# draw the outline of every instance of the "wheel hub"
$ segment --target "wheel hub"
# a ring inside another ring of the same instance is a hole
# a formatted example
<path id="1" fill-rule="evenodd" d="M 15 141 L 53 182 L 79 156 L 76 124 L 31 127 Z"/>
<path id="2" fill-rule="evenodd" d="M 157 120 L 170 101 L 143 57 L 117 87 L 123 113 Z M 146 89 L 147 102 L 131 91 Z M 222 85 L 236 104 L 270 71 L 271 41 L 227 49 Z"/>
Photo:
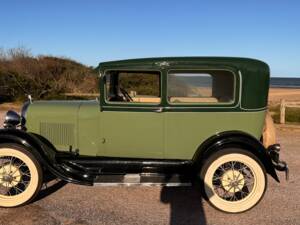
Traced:
<path id="1" fill-rule="evenodd" d="M 14 165 L 8 164 L 6 164 L 0 168 L 0 185 L 4 186 L 5 187 L 12 187 L 16 186 L 20 182 L 22 175 L 18 167 Z"/>
<path id="2" fill-rule="evenodd" d="M 223 185 L 224 190 L 228 192 L 233 193 L 240 191 L 244 186 L 245 182 L 243 174 L 240 171 L 236 170 L 229 170 L 224 173 L 221 179 L 222 187 Z"/>

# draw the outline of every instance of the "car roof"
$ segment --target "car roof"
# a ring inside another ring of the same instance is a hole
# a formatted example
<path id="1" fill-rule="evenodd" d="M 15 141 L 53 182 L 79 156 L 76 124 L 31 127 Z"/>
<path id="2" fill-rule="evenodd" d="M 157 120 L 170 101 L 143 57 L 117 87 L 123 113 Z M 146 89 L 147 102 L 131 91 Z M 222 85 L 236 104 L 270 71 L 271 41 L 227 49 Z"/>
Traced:
<path id="1" fill-rule="evenodd" d="M 241 89 L 241 107 L 243 108 L 252 110 L 265 108 L 267 105 L 269 85 L 270 71 L 269 66 L 264 62 L 256 59 L 237 57 L 159 57 L 157 58 L 146 58 L 112 61 L 100 63 L 98 69 L 103 72 L 107 70 L 141 70 L 139 71 L 148 70 L 162 70 L 166 71 L 172 69 L 227 69 L 233 71 L 238 77 L 237 79 L 241 82 L 239 86 Z M 162 75 L 167 75 L 165 71 Z"/>
<path id="2" fill-rule="evenodd" d="M 199 64 L 199 65 L 208 63 L 213 64 L 220 64 L 229 65 L 237 67 L 268 67 L 268 65 L 262 61 L 255 59 L 250 58 L 234 57 L 200 57 L 196 56 L 192 57 L 166 57 L 144 58 L 130 59 L 113 61 L 109 61 L 100 63 L 99 66 L 100 68 L 115 67 L 124 67 L 124 66 L 128 67 L 141 65 L 146 66 L 163 67 L 181 64 Z"/>

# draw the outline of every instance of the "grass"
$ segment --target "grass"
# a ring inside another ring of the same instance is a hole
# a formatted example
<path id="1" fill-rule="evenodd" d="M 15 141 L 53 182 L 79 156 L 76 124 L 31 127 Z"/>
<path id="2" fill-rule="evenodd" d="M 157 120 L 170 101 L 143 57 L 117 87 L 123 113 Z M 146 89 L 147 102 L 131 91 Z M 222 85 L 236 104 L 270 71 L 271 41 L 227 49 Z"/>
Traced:
<path id="1" fill-rule="evenodd" d="M 286 122 L 291 123 L 300 123 L 300 108 L 296 108 L 286 107 Z M 280 105 L 275 105 L 273 106 L 269 106 L 269 110 L 271 113 L 273 119 L 275 123 L 279 123 L 280 121 Z"/>

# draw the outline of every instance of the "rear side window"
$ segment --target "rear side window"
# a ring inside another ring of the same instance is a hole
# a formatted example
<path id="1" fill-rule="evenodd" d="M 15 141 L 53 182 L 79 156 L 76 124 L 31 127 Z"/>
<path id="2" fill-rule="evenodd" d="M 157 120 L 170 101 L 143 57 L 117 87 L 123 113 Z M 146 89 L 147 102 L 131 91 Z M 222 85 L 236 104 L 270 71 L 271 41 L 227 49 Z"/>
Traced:
<path id="1" fill-rule="evenodd" d="M 228 71 L 221 70 L 195 71 L 170 71 L 168 74 L 168 101 L 173 104 L 180 103 L 191 103 L 189 104 L 197 103 L 208 104 L 219 103 L 232 103 L 234 100 L 234 87 L 235 81 L 233 73 Z"/>

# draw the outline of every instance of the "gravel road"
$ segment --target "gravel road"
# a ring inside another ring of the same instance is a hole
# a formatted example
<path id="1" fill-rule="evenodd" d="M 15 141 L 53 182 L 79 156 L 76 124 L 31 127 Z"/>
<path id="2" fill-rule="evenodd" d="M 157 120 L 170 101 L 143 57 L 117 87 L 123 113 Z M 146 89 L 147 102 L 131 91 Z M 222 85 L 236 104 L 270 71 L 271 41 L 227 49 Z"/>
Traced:
<path id="1" fill-rule="evenodd" d="M 282 181 L 280 184 L 275 182 L 270 176 L 268 189 L 262 201 L 253 209 L 245 213 L 236 215 L 222 213 L 209 206 L 201 197 L 198 191 L 190 188 L 130 187 L 89 187 L 55 182 L 42 192 L 36 201 L 29 205 L 22 207 L 10 209 L 0 209 L 0 224 L 3 225 L 27 225 L 31 224 L 38 225 L 42 224 L 57 225 L 63 224 L 68 225 L 127 224 L 160 225 L 160 224 L 177 225 L 189 224 L 190 225 L 201 225 L 210 224 L 219 225 L 246 224 L 283 225 L 300 224 L 300 176 L 298 172 L 300 165 L 300 155 L 298 151 L 300 144 L 300 129 L 282 128 L 278 131 L 280 141 L 283 147 L 282 157 L 288 162 L 291 172 L 288 184 L 284 179 L 283 173 L 280 177 Z"/>
<path id="2" fill-rule="evenodd" d="M 2 127 L 4 120 L 5 112 L 1 111 L 0 112 L 0 129 Z"/>

